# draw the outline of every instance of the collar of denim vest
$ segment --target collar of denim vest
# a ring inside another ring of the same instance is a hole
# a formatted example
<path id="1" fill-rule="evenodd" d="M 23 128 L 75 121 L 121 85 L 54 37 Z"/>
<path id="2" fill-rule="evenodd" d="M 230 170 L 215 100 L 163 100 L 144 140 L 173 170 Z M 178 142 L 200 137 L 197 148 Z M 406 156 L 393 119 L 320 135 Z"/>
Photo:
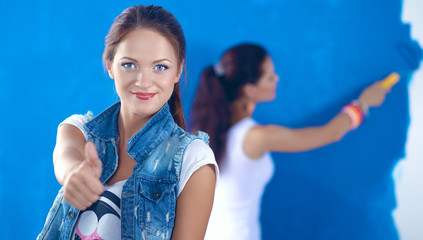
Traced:
<path id="1" fill-rule="evenodd" d="M 167 103 L 154 115 L 153 115 L 147 123 L 135 134 L 127 141 L 127 153 L 137 162 L 151 152 L 156 146 L 162 142 L 165 137 L 169 135 L 176 126 Z M 109 141 L 112 139 L 118 140 L 118 118 L 121 106 L 120 102 L 117 102 L 85 124 L 85 128 L 88 133 L 105 141 Z"/>

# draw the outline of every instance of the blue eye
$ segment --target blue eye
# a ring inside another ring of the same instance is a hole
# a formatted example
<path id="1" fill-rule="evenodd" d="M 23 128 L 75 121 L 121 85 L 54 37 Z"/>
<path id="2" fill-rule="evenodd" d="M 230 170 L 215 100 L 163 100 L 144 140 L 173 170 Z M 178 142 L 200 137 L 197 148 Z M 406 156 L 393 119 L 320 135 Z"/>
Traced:
<path id="1" fill-rule="evenodd" d="M 168 69 L 168 67 L 164 65 L 156 65 L 154 68 L 154 69 L 159 71 L 163 71 L 167 69 Z"/>
<path id="2" fill-rule="evenodd" d="M 122 66 L 127 69 L 131 69 L 135 68 L 135 64 L 131 63 L 123 63 Z"/>

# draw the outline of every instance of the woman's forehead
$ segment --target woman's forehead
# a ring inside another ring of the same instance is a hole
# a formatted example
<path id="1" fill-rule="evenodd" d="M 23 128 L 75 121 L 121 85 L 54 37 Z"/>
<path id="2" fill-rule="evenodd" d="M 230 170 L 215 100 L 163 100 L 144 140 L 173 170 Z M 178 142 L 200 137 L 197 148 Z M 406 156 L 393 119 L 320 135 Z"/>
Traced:
<path id="1" fill-rule="evenodd" d="M 177 57 L 175 53 L 175 49 L 169 40 L 164 36 L 156 31 L 149 29 L 135 29 L 126 35 L 124 39 L 120 42 L 117 48 L 115 57 L 119 58 L 123 55 L 135 59 L 139 58 L 156 60 L 165 58 L 170 60 L 173 62 L 177 62 Z"/>

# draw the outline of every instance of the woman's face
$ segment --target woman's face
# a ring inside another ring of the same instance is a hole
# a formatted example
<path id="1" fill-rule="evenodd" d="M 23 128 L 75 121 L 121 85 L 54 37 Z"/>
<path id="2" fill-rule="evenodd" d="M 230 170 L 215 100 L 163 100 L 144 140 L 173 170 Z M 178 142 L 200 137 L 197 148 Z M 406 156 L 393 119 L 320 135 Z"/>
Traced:
<path id="1" fill-rule="evenodd" d="M 169 100 L 174 88 L 174 84 L 178 82 L 182 69 L 182 63 L 178 63 L 178 59 L 172 46 L 168 40 L 160 34 L 150 29 L 136 29 L 131 32 L 121 41 L 117 47 L 113 62 L 108 62 L 107 67 L 110 77 L 115 80 L 115 87 L 121 101 L 121 110 L 128 114 L 133 114 L 143 118 L 151 116 L 161 109 L 164 104 Z"/>
<path id="2" fill-rule="evenodd" d="M 256 102 L 270 101 L 274 99 L 276 96 L 276 90 L 277 82 L 279 81 L 279 77 L 275 72 L 274 66 L 272 61 L 270 57 L 268 55 L 263 62 L 261 68 L 262 66 L 262 72 L 263 72 L 256 84 L 253 84 L 253 100 Z"/>

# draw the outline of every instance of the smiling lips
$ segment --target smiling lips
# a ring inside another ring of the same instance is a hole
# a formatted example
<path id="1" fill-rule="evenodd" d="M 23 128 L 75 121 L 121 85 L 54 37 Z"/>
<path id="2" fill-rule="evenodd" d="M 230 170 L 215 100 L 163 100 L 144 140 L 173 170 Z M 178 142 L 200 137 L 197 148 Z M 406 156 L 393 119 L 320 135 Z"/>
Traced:
<path id="1" fill-rule="evenodd" d="M 133 93 L 135 96 L 137 98 L 141 100 L 149 100 L 155 96 L 157 94 L 155 93 L 148 93 L 137 92 Z"/>

